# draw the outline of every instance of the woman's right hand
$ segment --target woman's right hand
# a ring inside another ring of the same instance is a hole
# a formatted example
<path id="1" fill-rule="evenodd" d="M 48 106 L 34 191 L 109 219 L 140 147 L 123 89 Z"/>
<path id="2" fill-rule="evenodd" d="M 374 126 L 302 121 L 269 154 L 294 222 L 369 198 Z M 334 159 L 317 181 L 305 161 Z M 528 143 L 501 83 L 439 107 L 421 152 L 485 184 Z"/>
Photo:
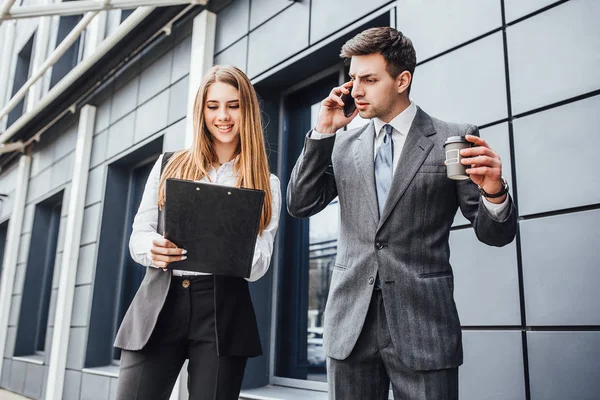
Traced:
<path id="1" fill-rule="evenodd" d="M 153 245 L 150 250 L 152 262 L 154 266 L 161 268 L 165 270 L 171 262 L 181 261 L 187 258 L 185 255 L 187 251 L 177 247 L 174 243 L 163 237 L 152 240 Z"/>

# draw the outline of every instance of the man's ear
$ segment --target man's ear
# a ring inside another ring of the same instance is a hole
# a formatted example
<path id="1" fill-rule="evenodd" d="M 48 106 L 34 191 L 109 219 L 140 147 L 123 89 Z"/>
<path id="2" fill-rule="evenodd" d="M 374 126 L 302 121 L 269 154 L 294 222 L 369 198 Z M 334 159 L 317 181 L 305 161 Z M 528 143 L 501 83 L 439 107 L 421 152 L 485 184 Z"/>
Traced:
<path id="1" fill-rule="evenodd" d="M 404 71 L 398 75 L 396 79 L 397 90 L 399 94 L 406 92 L 408 89 L 412 80 L 412 76 L 410 72 L 408 71 Z"/>

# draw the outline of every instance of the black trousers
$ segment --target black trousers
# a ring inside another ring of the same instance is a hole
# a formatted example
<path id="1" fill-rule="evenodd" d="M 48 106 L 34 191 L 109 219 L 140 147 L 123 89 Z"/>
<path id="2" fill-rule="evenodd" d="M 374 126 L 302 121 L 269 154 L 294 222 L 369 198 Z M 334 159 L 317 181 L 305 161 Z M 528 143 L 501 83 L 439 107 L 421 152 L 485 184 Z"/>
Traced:
<path id="1" fill-rule="evenodd" d="M 188 382 L 189 400 L 237 400 L 241 388 L 247 357 L 219 357 L 217 353 L 216 333 L 214 313 L 214 285 L 212 276 L 177 277 L 173 275 L 170 289 L 154 330 L 146 346 L 140 351 L 122 351 L 116 400 L 168 400 L 184 361 L 189 358 L 188 371 Z"/>
<path id="2" fill-rule="evenodd" d="M 328 357 L 327 363 L 329 398 L 335 400 L 361 399 L 378 400 L 387 400 L 391 381 L 394 400 L 458 400 L 458 368 L 453 368 L 429 371 L 415 371 L 402 363 L 400 356 L 393 345 L 388 327 L 382 295 L 380 290 L 374 290 L 370 305 L 362 331 L 353 350 L 346 360 L 336 360 Z"/>

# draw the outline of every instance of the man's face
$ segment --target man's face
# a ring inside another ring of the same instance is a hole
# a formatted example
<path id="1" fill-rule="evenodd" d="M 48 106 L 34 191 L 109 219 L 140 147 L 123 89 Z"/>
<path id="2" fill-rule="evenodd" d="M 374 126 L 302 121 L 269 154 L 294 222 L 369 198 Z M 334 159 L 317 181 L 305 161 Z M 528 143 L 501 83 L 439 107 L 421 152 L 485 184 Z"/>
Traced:
<path id="1" fill-rule="evenodd" d="M 380 53 L 357 56 L 352 56 L 350 67 L 350 76 L 353 82 L 352 95 L 359 111 L 359 115 L 363 118 L 368 119 L 377 117 L 388 123 L 398 112 L 398 104 L 402 99 L 401 95 L 398 91 L 398 84 L 396 79 L 392 78 L 386 69 L 386 63 L 384 58 Z"/>

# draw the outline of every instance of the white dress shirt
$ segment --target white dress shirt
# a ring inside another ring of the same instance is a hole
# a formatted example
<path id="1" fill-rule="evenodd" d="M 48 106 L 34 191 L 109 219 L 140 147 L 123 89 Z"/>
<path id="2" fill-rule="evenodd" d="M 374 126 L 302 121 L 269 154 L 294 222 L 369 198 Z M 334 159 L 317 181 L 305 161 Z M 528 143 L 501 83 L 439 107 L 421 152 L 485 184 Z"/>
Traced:
<path id="1" fill-rule="evenodd" d="M 388 123 L 392 126 L 393 154 L 393 174 L 395 174 L 399 159 L 409 131 L 411 127 L 417 112 L 417 107 L 411 99 L 410 105 Z M 508 195 L 504 202 L 500 204 L 496 204 L 489 201 L 483 196 L 483 202 L 490 214 L 498 221 L 504 220 L 508 215 L 509 210 L 508 205 Z M 374 118 L 375 137 L 374 148 L 374 160 L 383 141 L 384 136 L 383 127 L 386 123 L 378 118 Z M 319 140 L 335 134 L 324 134 L 313 130 L 310 134 L 309 138 Z"/>
<path id="2" fill-rule="evenodd" d="M 132 232 L 129 244 L 130 254 L 136 262 L 147 267 L 153 267 L 150 250 L 154 239 L 163 237 L 157 231 L 157 224 L 159 211 L 157 203 L 162 159 L 162 154 L 156 162 L 149 175 L 138 211 L 134 219 Z M 272 255 L 275 235 L 278 228 L 281 209 L 281 191 L 279 179 L 271 173 L 270 184 L 272 196 L 272 216 L 269 223 L 258 237 L 256 243 L 250 277 L 247 281 L 255 281 L 262 277 L 268 270 Z M 217 170 L 213 167 L 209 172 L 210 181 L 206 176 L 198 182 L 219 184 L 233 187 L 238 183 L 233 167 L 236 159 L 224 164 Z M 209 274 L 173 269 L 173 275 L 207 275 Z"/>

